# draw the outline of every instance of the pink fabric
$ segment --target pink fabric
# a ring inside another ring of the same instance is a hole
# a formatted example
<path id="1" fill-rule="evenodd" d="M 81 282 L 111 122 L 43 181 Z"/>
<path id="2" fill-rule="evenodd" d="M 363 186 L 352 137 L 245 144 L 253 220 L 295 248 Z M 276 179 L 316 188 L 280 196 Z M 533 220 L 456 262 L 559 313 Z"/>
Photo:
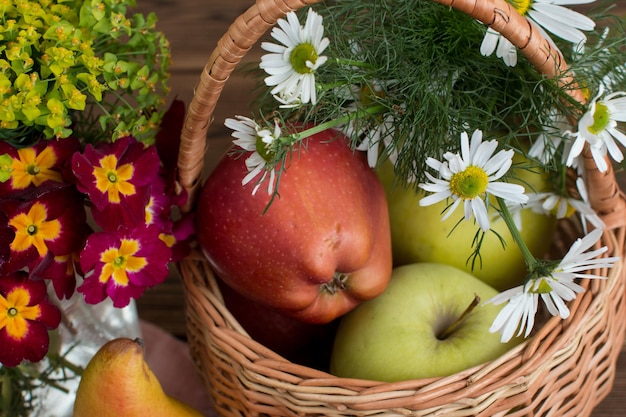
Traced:
<path id="1" fill-rule="evenodd" d="M 145 343 L 145 353 L 147 362 L 159 380 L 164 390 L 167 394 L 188 404 L 196 409 L 207 417 L 218 417 L 210 403 L 210 399 L 202 381 L 193 363 L 186 344 L 153 324 L 142 321 L 141 326 L 142 335 Z"/>

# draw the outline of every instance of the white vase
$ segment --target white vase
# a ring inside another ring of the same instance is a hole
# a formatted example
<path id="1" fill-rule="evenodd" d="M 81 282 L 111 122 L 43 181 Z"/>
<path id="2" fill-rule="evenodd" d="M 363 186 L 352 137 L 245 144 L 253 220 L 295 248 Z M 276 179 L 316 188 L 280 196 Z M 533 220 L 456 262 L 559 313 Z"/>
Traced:
<path id="1" fill-rule="evenodd" d="M 114 307 L 112 301 L 108 298 L 96 305 L 86 304 L 82 298 L 76 294 L 69 300 L 64 300 L 58 304 L 63 313 L 63 319 L 57 331 L 52 335 L 50 349 L 55 349 L 62 354 L 66 353 L 65 358 L 73 364 L 84 368 L 100 347 L 109 340 L 119 337 L 137 338 L 141 336 L 138 314 L 134 300 L 126 307 L 121 309 Z M 71 417 L 76 392 L 79 382 L 79 378 L 73 378 L 59 384 L 69 391 L 66 393 L 53 387 L 46 387 L 36 390 L 38 408 L 30 416 L 32 417 Z M 43 362 L 41 366 L 48 366 Z"/>

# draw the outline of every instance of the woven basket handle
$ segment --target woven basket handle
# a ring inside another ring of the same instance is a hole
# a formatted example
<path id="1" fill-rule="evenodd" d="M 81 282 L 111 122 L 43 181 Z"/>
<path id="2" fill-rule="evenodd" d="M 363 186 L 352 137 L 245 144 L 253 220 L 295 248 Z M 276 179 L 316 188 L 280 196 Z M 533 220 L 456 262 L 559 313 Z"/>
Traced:
<path id="1" fill-rule="evenodd" d="M 213 120 L 213 113 L 224 86 L 232 72 L 255 43 L 287 13 L 315 3 L 321 0 L 257 0 L 255 4 L 237 18 L 219 41 L 203 71 L 188 109 L 182 132 L 178 164 L 180 185 L 189 193 L 189 202 L 183 209 L 188 211 L 193 207 L 199 187 L 205 158 L 207 131 Z M 568 73 L 568 66 L 558 51 L 554 50 L 540 32 L 504 0 L 432 0 L 438 3 L 452 7 L 469 15 L 499 32 L 521 51 L 537 70 L 548 76 L 558 76 L 563 85 L 572 84 L 572 78 Z M 609 228 L 626 225 L 626 208 L 612 170 L 600 174 L 591 158 L 584 158 L 590 182 L 603 185 L 590 187 L 589 195 L 592 206 L 604 219 Z M 585 99 L 580 90 L 568 88 L 568 92 L 579 102 L 584 103 Z"/>

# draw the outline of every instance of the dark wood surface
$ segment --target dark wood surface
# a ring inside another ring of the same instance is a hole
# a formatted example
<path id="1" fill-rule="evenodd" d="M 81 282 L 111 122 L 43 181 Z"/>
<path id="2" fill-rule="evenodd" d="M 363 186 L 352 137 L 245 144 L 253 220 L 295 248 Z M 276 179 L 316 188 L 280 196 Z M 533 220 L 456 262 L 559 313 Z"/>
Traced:
<path id="1" fill-rule="evenodd" d="M 193 93 L 193 89 L 204 66 L 219 37 L 225 32 L 229 24 L 251 4 L 252 0 L 137 0 L 137 10 L 144 13 L 155 12 L 159 18 L 158 26 L 166 35 L 170 41 L 172 50 L 171 87 L 170 101 L 175 97 L 189 103 Z M 139 314 L 143 319 L 152 323 L 181 339 L 185 339 L 185 327 L 183 293 L 180 281 L 174 269 L 171 276 L 165 283 L 147 291 L 138 302 Z M 209 132 L 209 144 L 206 168 L 211 168 L 217 158 L 223 153 L 230 142 L 230 133 L 223 125 L 223 119 L 237 114 L 248 115 L 252 83 L 241 74 L 234 74 L 227 84 L 215 114 L 215 122 Z M 593 417 L 626 416 L 626 354 L 622 353 L 619 360 L 617 374 L 612 393 L 594 410 Z M 256 60 L 259 55 L 258 50 L 254 50 L 246 56 L 245 61 Z M 626 0 L 617 3 L 620 9 L 626 11 Z"/>

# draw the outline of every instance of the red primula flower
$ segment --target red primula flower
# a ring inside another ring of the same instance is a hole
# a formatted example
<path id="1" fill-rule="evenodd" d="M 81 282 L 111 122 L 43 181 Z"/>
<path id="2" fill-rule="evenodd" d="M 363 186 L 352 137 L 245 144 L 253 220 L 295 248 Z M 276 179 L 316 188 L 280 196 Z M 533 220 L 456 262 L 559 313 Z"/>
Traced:
<path id="1" fill-rule="evenodd" d="M 4 196 L 39 186 L 48 181 L 62 182 L 64 172 L 72 154 L 79 150 L 80 145 L 78 140 L 74 138 L 42 141 L 31 147 L 17 149 L 4 141 L 0 141 L 0 155 L 7 155 L 11 157 L 11 163 L 8 168 L 10 172 L 10 178 L 4 182 L 0 182 L 0 196 Z"/>
<path id="2" fill-rule="evenodd" d="M 186 200 L 186 193 L 182 192 L 177 195 L 174 191 L 174 184 L 168 181 L 166 177 L 166 173 L 162 170 L 160 174 L 151 185 L 150 190 L 150 197 L 146 209 L 145 225 L 149 226 L 153 225 L 159 228 L 160 232 L 160 237 L 172 250 L 172 262 L 176 262 L 186 256 L 190 250 L 188 241 L 194 232 L 194 223 L 193 216 L 190 212 L 184 215 L 176 221 L 172 218 L 172 208 L 184 204 Z"/>
<path id="3" fill-rule="evenodd" d="M 61 300 L 65 298 L 68 299 L 73 295 L 76 288 L 76 275 L 82 275 L 79 266 L 79 252 L 75 252 L 67 255 L 55 256 L 51 255 L 41 262 L 39 266 L 31 272 L 31 277 L 45 279 L 51 281 L 57 298 Z"/>
<path id="4" fill-rule="evenodd" d="M 8 224 L 16 234 L 9 244 L 11 253 L 10 258 L 3 266 L 3 272 L 14 272 L 25 267 L 33 269 L 49 255 L 60 256 L 67 255 L 77 251 L 82 247 L 85 241 L 87 231 L 86 216 L 82 198 L 73 186 L 59 183 L 51 184 L 33 189 L 26 201 L 6 199 L 0 201 L 0 210 L 8 216 Z"/>
<path id="5" fill-rule="evenodd" d="M 160 230 L 156 227 L 142 227 L 115 232 L 98 232 L 89 236 L 86 246 L 81 253 L 80 262 L 81 268 L 87 276 L 77 290 L 84 294 L 86 303 L 95 304 L 101 302 L 109 295 L 115 307 L 123 307 L 129 304 L 131 298 L 138 298 L 146 288 L 159 284 L 167 278 L 168 272 L 168 264 L 171 259 L 171 251 L 159 237 Z"/>
<path id="6" fill-rule="evenodd" d="M 158 131 L 155 138 L 155 145 L 158 151 L 159 156 L 162 163 L 167 172 L 175 174 L 177 167 L 177 163 L 179 151 L 180 139 L 180 133 L 183 129 L 185 114 L 185 105 L 184 100 L 174 99 L 168 109 L 164 114 Z"/>
<path id="7" fill-rule="evenodd" d="M 88 144 L 83 154 L 77 153 L 72 157 L 72 170 L 77 179 L 77 186 L 80 191 L 86 193 L 93 204 L 94 218 L 103 229 L 113 231 L 122 226 L 130 224 L 144 223 L 145 208 L 149 198 L 149 186 L 154 181 L 158 174 L 160 162 L 155 148 L 145 146 L 131 137 L 126 137 L 111 143 L 100 143 L 97 149 Z"/>
<path id="8" fill-rule="evenodd" d="M 41 360 L 47 353 L 49 344 L 48 330 L 58 327 L 61 319 L 60 310 L 48 301 L 45 281 L 28 279 L 26 273 L 19 272 L 12 275 L 0 276 L 0 361 L 4 366 L 11 367 L 19 365 L 24 359 L 34 362 Z"/>
<path id="9" fill-rule="evenodd" d="M 172 262 L 178 262 L 189 254 L 190 250 L 189 240 L 194 236 L 195 230 L 195 217 L 193 213 L 187 213 L 181 218 L 175 222 L 174 222 L 171 234 L 162 234 L 161 237 L 168 245 L 172 250 Z"/>
<path id="10" fill-rule="evenodd" d="M 171 231 L 173 221 L 171 216 L 173 207 L 181 205 L 184 201 L 181 196 L 174 193 L 173 189 L 173 185 L 168 184 L 166 179 L 161 172 L 152 182 L 149 189 L 149 198 L 145 208 L 145 225 L 157 225 L 163 231 Z"/>
<path id="11" fill-rule="evenodd" d="M 14 230 L 9 226 L 8 222 L 8 218 L 4 212 L 0 212 L 0 272 L 2 269 L 2 265 L 9 260 L 10 254 L 10 242 L 12 242 L 15 236 Z"/>

